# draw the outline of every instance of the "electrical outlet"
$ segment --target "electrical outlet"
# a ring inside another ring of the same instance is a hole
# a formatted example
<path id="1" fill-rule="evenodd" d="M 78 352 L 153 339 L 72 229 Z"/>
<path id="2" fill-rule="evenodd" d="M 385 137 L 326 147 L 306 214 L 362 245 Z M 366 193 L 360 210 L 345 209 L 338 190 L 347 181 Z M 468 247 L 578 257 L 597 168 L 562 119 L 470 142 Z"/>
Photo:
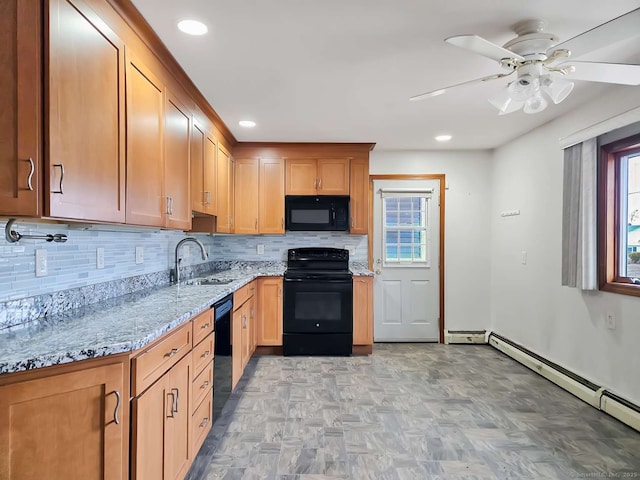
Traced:
<path id="1" fill-rule="evenodd" d="M 105 265 L 104 264 L 104 247 L 100 247 L 96 249 L 96 268 L 99 269 L 103 269 Z"/>
<path id="2" fill-rule="evenodd" d="M 257 254 L 262 255 L 264 254 L 264 244 L 257 244 L 256 251 L 257 249 Z"/>
<path id="3" fill-rule="evenodd" d="M 35 254 L 35 273 L 36 277 L 40 277 L 47 276 L 48 274 L 47 250 L 43 249 L 36 249 Z"/>
<path id="4" fill-rule="evenodd" d="M 607 328 L 612 330 L 616 328 L 616 326 L 615 315 L 610 312 L 605 314 L 605 323 Z"/>
<path id="5" fill-rule="evenodd" d="M 522 251 L 521 254 L 521 261 L 522 265 L 526 265 L 527 263 L 527 251 Z"/>
<path id="6" fill-rule="evenodd" d="M 140 264 L 144 263 L 144 251 L 143 247 L 139 246 L 137 246 L 135 250 L 135 262 L 136 264 Z"/>

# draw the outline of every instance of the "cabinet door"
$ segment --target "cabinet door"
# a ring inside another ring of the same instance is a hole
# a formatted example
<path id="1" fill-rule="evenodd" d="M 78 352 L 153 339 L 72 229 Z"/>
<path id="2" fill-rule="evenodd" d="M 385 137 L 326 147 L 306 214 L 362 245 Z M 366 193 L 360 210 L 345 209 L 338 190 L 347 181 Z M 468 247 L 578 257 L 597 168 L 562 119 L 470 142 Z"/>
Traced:
<path id="1" fill-rule="evenodd" d="M 256 349 L 257 343 L 257 311 L 256 313 L 257 296 L 252 296 L 249 301 L 249 312 L 248 323 L 250 344 L 249 353 L 247 361 L 254 353 Z"/>
<path id="2" fill-rule="evenodd" d="M 231 233 L 231 205 L 230 196 L 231 192 L 230 185 L 232 177 L 231 164 L 231 158 L 229 153 L 219 142 L 217 154 L 217 214 L 216 231 L 222 233 Z"/>
<path id="3" fill-rule="evenodd" d="M 259 200 L 258 191 L 258 184 L 259 170 L 258 159 L 236 159 L 235 164 L 235 192 L 234 215 L 235 219 L 234 228 L 234 233 L 241 234 L 258 234 L 258 204 Z"/>
<path id="4" fill-rule="evenodd" d="M 257 345 L 262 346 L 282 346 L 283 322 L 282 286 L 283 282 L 282 277 L 258 278 L 258 303 L 257 330 Z"/>
<path id="5" fill-rule="evenodd" d="M 232 320 L 232 390 L 234 389 L 242 375 L 243 371 L 242 362 L 242 333 L 243 317 L 242 319 L 243 312 L 241 307 L 233 311 Z"/>
<path id="6" fill-rule="evenodd" d="M 191 354 L 188 354 L 168 372 L 167 393 L 168 408 L 169 414 L 165 416 L 164 449 L 164 480 L 184 479 L 190 465 L 191 457 L 189 429 L 191 417 L 190 405 L 191 367 Z"/>
<path id="7" fill-rule="evenodd" d="M 258 215 L 259 223 L 258 229 L 260 234 L 284 234 L 284 207 L 285 185 L 285 171 L 283 159 L 269 159 L 261 158 L 259 165 L 259 211 Z"/>
<path id="8" fill-rule="evenodd" d="M 286 186 L 285 190 L 287 195 L 316 195 L 317 191 L 317 185 L 318 181 L 316 163 L 316 159 L 286 159 L 285 163 L 286 173 L 285 178 Z"/>
<path id="9" fill-rule="evenodd" d="M 125 479 L 128 465 L 127 457 L 128 437 L 128 391 L 124 386 L 125 370 L 124 362 L 32 380 L 0 387 L 0 479 L 36 480 L 47 479 Z"/>
<path id="10" fill-rule="evenodd" d="M 188 231 L 191 227 L 191 208 L 189 192 L 189 182 L 190 124 L 191 118 L 187 109 L 171 92 L 167 92 L 164 114 L 164 158 L 165 162 L 164 175 L 165 195 L 168 199 L 169 205 L 169 213 L 166 217 L 166 227 Z"/>
<path id="11" fill-rule="evenodd" d="M 350 234 L 368 234 L 369 208 L 369 170 L 368 159 L 352 159 L 350 167 L 350 213 L 351 217 L 350 230 Z"/>
<path id="12" fill-rule="evenodd" d="M 353 280 L 353 345 L 373 345 L 373 277 L 361 276 L 355 276 Z"/>
<path id="13" fill-rule="evenodd" d="M 112 222 L 124 222 L 125 218 L 125 69 L 123 41 L 81 0 L 51 0 L 48 4 L 48 50 L 48 72 L 44 73 L 48 81 L 48 141 L 47 192 L 48 200 L 46 214 L 55 217 Z"/>
<path id="14" fill-rule="evenodd" d="M 206 134 L 204 128 L 197 121 L 193 121 L 192 126 L 190 162 L 191 207 L 194 212 L 202 213 L 206 213 L 207 201 L 207 196 L 204 185 L 205 153 L 205 142 Z"/>
<path id="15" fill-rule="evenodd" d="M 41 216 L 40 198 L 42 186 L 41 176 L 42 158 L 42 70 L 41 66 L 42 22 L 41 2 L 26 2 L 18 0 L 4 0 L 0 5 L 0 93 L 0 198 L 0 215 Z"/>
<path id="16" fill-rule="evenodd" d="M 205 204 L 205 213 L 212 215 L 216 215 L 217 211 L 217 171 L 216 173 L 217 144 L 212 135 L 208 134 L 205 136 L 204 147 L 204 166 L 203 173 Z"/>
<path id="17" fill-rule="evenodd" d="M 341 159 L 318 159 L 317 164 L 318 188 L 317 186 L 318 195 L 349 195 L 349 158 L 343 158 Z"/>
<path id="18" fill-rule="evenodd" d="M 164 165 L 162 137 L 163 133 L 163 103 L 164 87 L 158 78 L 134 55 L 128 52 L 127 60 L 127 206 L 126 223 L 159 227 L 165 225 L 165 215 L 168 211 L 169 203 L 163 193 Z"/>

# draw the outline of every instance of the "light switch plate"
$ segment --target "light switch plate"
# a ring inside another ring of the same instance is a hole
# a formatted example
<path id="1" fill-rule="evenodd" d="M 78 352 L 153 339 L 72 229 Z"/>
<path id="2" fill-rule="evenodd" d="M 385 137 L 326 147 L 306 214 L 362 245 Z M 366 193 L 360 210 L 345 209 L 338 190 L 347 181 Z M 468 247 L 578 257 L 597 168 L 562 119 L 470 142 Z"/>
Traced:
<path id="1" fill-rule="evenodd" d="M 135 263 L 138 264 L 142 264 L 144 261 L 144 251 L 143 247 L 139 246 L 137 246 L 135 250 Z"/>
<path id="2" fill-rule="evenodd" d="M 96 268 L 99 269 L 103 269 L 104 267 L 104 248 L 99 246 L 96 250 Z"/>
<path id="3" fill-rule="evenodd" d="M 42 277 L 48 275 L 48 269 L 47 250 L 43 249 L 36 249 L 35 254 L 35 273 L 36 277 Z"/>

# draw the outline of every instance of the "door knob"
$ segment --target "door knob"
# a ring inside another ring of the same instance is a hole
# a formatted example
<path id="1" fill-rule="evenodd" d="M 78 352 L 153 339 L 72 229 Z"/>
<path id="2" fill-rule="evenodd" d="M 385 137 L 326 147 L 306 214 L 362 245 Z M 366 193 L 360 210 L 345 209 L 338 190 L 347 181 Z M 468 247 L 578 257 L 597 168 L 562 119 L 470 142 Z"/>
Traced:
<path id="1" fill-rule="evenodd" d="M 380 275 L 382 273 L 380 269 L 378 269 L 375 271 L 376 275 Z"/>

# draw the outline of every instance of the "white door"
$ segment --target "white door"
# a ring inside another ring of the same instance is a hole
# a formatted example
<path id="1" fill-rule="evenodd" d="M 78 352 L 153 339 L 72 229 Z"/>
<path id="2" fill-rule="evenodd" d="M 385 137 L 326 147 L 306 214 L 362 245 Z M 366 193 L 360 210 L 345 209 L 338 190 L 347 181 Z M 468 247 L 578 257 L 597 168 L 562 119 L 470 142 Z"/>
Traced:
<path id="1" fill-rule="evenodd" d="M 375 276 L 374 287 L 374 341 L 406 341 L 437 342 L 439 338 L 439 248 L 440 231 L 439 180 L 373 180 L 373 256 Z"/>

